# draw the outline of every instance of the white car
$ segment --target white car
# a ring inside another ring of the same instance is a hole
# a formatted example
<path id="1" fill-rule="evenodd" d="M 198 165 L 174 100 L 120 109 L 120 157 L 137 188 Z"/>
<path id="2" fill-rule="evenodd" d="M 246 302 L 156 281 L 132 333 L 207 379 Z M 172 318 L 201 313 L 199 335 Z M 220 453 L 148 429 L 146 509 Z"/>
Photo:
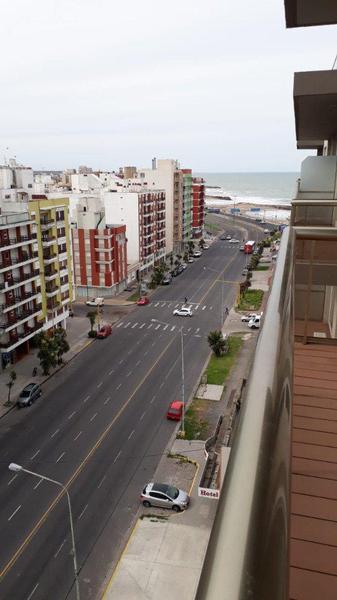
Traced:
<path id="1" fill-rule="evenodd" d="M 237 239 L 235 238 L 231 238 L 233 239 L 230 239 L 229 243 L 236 244 L 236 243 L 240 243 L 241 242 Z"/>
<path id="2" fill-rule="evenodd" d="M 191 255 L 188 259 L 188 263 L 193 263 L 194 261 L 194 259 Z"/>
<path id="3" fill-rule="evenodd" d="M 228 235 L 224 238 L 227 240 L 231 240 L 231 235 Z"/>
<path id="4" fill-rule="evenodd" d="M 86 305 L 91 306 L 97 307 L 98 306 L 103 306 L 104 304 L 104 298 L 102 297 L 97 297 L 86 301 Z"/>
<path id="5" fill-rule="evenodd" d="M 203 244 L 203 250 L 205 250 L 209 249 L 209 247 L 206 243 L 204 246 Z"/>
<path id="6" fill-rule="evenodd" d="M 271 233 L 270 232 L 269 229 L 265 228 L 267 229 L 264 229 L 264 233 L 267 234 Z"/>
<path id="7" fill-rule="evenodd" d="M 251 320 L 256 318 L 257 316 L 261 316 L 260 315 L 253 313 L 248 313 L 250 314 L 246 314 L 241 317 L 241 321 L 243 322 L 247 322 L 247 323 Z"/>
<path id="8" fill-rule="evenodd" d="M 193 314 L 191 309 L 192 308 L 183 306 L 183 307 L 176 309 L 173 311 L 173 315 L 178 316 L 182 316 L 186 317 L 187 316 L 192 317 Z"/>
<path id="9" fill-rule="evenodd" d="M 253 328 L 251 329 L 260 328 L 260 324 L 261 316 L 259 315 L 257 315 L 248 322 L 248 327 Z"/>
<path id="10" fill-rule="evenodd" d="M 197 250 L 198 251 L 194 251 L 193 256 L 194 258 L 198 258 L 201 257 L 202 253 L 201 251 Z"/>

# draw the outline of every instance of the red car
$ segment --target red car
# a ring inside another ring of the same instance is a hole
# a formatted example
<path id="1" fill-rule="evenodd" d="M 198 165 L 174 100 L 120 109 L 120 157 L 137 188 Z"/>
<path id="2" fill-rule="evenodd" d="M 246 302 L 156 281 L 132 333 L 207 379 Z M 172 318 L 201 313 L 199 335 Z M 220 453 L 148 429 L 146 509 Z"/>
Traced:
<path id="1" fill-rule="evenodd" d="M 146 296 L 144 296 L 140 298 L 139 299 L 136 304 L 140 306 L 149 304 L 150 301 L 148 297 Z"/>
<path id="2" fill-rule="evenodd" d="M 112 329 L 111 325 L 107 324 L 104 324 L 97 333 L 97 336 L 95 337 L 102 339 L 107 337 L 112 333 Z"/>
<path id="3" fill-rule="evenodd" d="M 167 419 L 171 419 L 173 420 L 180 421 L 182 417 L 183 411 L 183 402 L 175 400 L 170 403 L 167 413 Z"/>

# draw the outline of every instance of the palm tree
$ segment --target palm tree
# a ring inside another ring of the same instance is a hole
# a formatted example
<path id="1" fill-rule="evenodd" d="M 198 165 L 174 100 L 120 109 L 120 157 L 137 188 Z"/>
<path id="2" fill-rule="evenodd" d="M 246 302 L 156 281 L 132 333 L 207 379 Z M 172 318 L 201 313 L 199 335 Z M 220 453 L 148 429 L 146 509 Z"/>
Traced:
<path id="1" fill-rule="evenodd" d="M 15 370 L 12 370 L 9 375 L 10 379 L 6 384 L 8 388 L 8 396 L 7 400 L 4 404 L 4 406 L 11 406 L 11 391 L 15 381 L 17 377 Z"/>
<path id="2" fill-rule="evenodd" d="M 228 351 L 228 341 L 223 336 L 221 331 L 217 330 L 211 331 L 208 335 L 208 342 L 210 347 L 215 355 L 215 356 L 219 357 L 224 354 Z"/>
<path id="3" fill-rule="evenodd" d="M 93 331 L 93 327 L 95 323 L 97 315 L 95 311 L 89 311 L 87 314 L 87 318 L 89 319 L 90 323 L 90 327 L 91 327 L 90 331 Z"/>

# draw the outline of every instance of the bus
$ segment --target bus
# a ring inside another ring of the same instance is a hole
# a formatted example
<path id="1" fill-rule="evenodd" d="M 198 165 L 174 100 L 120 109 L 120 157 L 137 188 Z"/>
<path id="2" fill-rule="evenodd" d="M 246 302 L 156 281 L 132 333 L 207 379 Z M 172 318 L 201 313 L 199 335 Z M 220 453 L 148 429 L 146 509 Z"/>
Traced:
<path id="1" fill-rule="evenodd" d="M 247 254 L 252 254 L 255 250 L 255 246 L 256 242 L 254 241 L 246 241 L 244 247 L 244 253 Z"/>

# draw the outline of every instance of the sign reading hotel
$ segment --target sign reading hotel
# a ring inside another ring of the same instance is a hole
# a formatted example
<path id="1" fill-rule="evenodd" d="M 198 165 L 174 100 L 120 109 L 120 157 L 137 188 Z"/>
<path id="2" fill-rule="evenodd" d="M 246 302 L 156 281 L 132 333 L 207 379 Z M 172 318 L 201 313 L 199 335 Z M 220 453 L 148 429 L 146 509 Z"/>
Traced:
<path id="1" fill-rule="evenodd" d="M 219 499 L 220 494 L 220 490 L 219 489 L 215 489 L 199 487 L 198 490 L 198 496 L 200 497 L 204 497 L 214 499 Z"/>

